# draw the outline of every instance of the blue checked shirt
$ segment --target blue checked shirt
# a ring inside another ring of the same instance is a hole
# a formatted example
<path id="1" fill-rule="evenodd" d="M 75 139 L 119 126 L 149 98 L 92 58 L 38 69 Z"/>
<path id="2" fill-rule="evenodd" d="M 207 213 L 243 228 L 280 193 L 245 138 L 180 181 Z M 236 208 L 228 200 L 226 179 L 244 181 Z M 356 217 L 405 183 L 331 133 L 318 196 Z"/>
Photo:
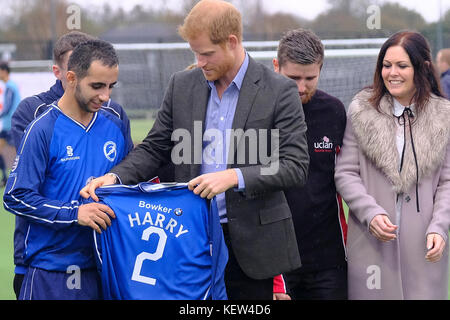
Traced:
<path id="1" fill-rule="evenodd" d="M 203 144 L 203 153 L 201 169 L 201 174 L 209 173 L 226 170 L 227 169 L 228 147 L 227 130 L 231 130 L 240 91 L 244 77 L 248 67 L 249 59 L 247 52 L 244 61 L 235 77 L 223 94 L 221 100 L 219 97 L 213 81 L 207 81 L 211 89 L 211 92 L 207 107 L 205 123 L 205 132 Z M 221 193 L 216 196 L 218 210 L 221 223 L 227 223 L 226 210 L 225 193 Z M 239 181 L 238 188 L 241 191 L 245 189 L 245 183 L 240 169 L 234 169 L 238 176 Z"/>

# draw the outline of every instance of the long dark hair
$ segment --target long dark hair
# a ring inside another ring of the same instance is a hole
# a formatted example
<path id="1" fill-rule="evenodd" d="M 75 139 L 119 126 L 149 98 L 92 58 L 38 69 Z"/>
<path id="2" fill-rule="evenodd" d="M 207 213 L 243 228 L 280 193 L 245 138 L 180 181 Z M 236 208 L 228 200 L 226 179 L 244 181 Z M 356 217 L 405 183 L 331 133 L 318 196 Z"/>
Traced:
<path id="1" fill-rule="evenodd" d="M 440 86 L 438 75 L 436 69 L 433 64 L 432 60 L 430 47 L 428 42 L 420 33 L 412 31 L 400 31 L 391 36 L 383 45 L 379 53 L 376 66 L 372 88 L 373 92 L 369 101 L 378 111 L 380 102 L 383 96 L 389 93 L 384 84 L 382 76 L 383 61 L 387 50 L 393 46 L 401 46 L 406 52 L 410 59 L 414 69 L 414 84 L 416 90 L 411 102 L 415 103 L 416 109 L 419 113 L 423 109 L 429 98 L 432 93 L 439 97 L 443 96 Z"/>

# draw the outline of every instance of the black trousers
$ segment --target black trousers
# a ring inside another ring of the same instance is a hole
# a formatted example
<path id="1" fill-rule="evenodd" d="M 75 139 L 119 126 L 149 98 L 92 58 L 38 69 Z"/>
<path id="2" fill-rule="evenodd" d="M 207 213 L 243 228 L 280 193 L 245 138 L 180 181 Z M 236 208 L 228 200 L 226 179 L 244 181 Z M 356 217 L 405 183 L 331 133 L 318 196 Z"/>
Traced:
<path id="1" fill-rule="evenodd" d="M 225 284 L 228 297 L 229 300 L 273 300 L 273 280 L 272 278 L 260 280 L 256 280 L 249 277 L 243 272 L 238 263 L 232 249 L 228 230 L 228 226 L 225 222 L 222 226 L 224 233 L 224 237 L 229 253 L 229 259 L 225 271 Z"/>
<path id="2" fill-rule="evenodd" d="M 347 266 L 339 266 L 332 268 L 323 270 L 308 272 L 300 272 L 296 270 L 285 275 L 288 291 L 292 299 L 297 300 L 348 300 L 347 287 Z"/>

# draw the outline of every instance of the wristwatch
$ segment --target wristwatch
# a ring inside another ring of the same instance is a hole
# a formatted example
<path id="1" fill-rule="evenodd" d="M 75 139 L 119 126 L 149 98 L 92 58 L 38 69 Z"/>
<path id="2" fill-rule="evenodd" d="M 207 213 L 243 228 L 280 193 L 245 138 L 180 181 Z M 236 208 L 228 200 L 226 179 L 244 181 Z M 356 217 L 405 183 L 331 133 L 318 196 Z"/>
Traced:
<path id="1" fill-rule="evenodd" d="M 115 181 L 114 179 L 114 184 L 117 184 L 120 180 L 117 174 L 110 172 L 106 174 L 105 175 L 109 176 L 114 177 Z"/>

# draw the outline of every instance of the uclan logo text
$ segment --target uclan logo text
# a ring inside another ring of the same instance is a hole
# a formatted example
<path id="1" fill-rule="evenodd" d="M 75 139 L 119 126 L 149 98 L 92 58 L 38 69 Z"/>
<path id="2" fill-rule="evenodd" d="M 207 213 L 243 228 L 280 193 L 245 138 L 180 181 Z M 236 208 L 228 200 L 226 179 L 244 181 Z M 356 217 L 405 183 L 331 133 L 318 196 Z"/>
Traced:
<path id="1" fill-rule="evenodd" d="M 315 152 L 331 152 L 333 148 L 333 143 L 331 142 L 330 141 L 328 137 L 324 136 L 320 142 L 315 142 L 314 144 Z"/>

